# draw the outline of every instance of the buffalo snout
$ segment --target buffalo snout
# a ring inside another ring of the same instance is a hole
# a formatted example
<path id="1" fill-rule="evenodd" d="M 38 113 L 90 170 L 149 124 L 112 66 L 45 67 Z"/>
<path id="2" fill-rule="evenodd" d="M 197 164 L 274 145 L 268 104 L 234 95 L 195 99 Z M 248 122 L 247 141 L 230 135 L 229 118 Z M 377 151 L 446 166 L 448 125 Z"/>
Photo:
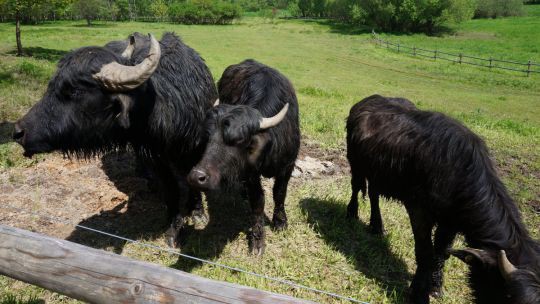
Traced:
<path id="1" fill-rule="evenodd" d="M 199 167 L 200 168 L 193 168 L 189 174 L 187 178 L 188 183 L 193 187 L 202 190 L 213 190 L 217 188 L 219 183 L 219 179 L 217 175 L 210 172 L 211 170 L 204 169 Z"/>

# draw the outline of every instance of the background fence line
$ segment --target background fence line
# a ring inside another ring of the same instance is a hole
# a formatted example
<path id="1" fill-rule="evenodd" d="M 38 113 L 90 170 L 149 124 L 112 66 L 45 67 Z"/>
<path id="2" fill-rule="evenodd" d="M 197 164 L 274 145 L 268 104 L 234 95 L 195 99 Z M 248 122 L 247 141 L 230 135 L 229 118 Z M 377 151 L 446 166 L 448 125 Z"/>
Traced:
<path id="1" fill-rule="evenodd" d="M 529 77 L 531 73 L 540 73 L 540 69 L 531 69 L 534 67 L 540 67 L 540 63 L 535 63 L 530 60 L 526 63 L 522 63 L 509 60 L 496 59 L 491 57 L 489 59 L 466 55 L 462 53 L 456 54 L 435 50 L 421 48 L 414 46 L 408 46 L 382 39 L 375 31 L 372 31 L 372 37 L 376 44 L 382 47 L 386 47 L 388 49 L 395 50 L 399 53 L 404 53 L 435 60 L 439 59 L 460 64 L 465 64 L 489 68 L 493 68 L 513 71 L 525 73 Z M 499 65 L 493 63 L 503 63 L 516 66 L 527 67 L 525 68 L 517 68 Z M 487 62 L 490 64 L 485 64 L 476 62 L 472 62 L 464 59 L 470 59 L 482 62 Z"/>

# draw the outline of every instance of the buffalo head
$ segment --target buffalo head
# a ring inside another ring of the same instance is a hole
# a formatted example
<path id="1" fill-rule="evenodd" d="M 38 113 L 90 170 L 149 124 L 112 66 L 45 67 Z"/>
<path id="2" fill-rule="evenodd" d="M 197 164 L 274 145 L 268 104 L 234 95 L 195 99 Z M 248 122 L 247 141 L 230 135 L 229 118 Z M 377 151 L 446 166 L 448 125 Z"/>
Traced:
<path id="1" fill-rule="evenodd" d="M 265 152 L 271 139 L 270 135 L 267 130 L 279 124 L 286 116 L 289 104 L 285 105 L 277 114 L 271 117 L 263 117 L 257 109 L 246 105 L 219 104 L 217 99 L 213 109 L 208 112 L 205 122 L 208 139 L 207 147 L 201 160 L 191 171 L 188 177 L 188 182 L 193 186 L 205 190 L 213 190 L 219 188 L 222 182 L 229 184 L 247 177 L 251 173 L 256 173 L 262 156 Z"/>
<path id="2" fill-rule="evenodd" d="M 30 158 L 33 154 L 58 150 L 71 153 L 95 153 L 127 141 L 126 130 L 130 128 L 130 115 L 133 108 L 142 106 L 133 101 L 146 97 L 147 91 L 145 82 L 150 78 L 158 66 L 161 54 L 159 42 L 150 34 L 150 48 L 148 56 L 138 65 L 129 65 L 135 42 L 132 36 L 125 50 L 121 55 L 103 47 L 86 47 L 72 51 L 59 61 L 57 70 L 48 85 L 47 90 L 41 100 L 32 107 L 27 114 L 16 123 L 13 138 L 24 147 L 24 154 Z"/>

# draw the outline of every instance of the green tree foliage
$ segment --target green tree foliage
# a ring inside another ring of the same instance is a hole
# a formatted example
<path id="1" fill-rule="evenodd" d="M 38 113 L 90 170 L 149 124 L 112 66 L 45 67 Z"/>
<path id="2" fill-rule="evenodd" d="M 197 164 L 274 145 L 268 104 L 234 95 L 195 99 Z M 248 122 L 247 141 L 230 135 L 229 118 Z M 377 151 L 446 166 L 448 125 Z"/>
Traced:
<path id="1" fill-rule="evenodd" d="M 443 24 L 449 22 L 460 22 L 471 18 L 475 7 L 474 0 L 336 0 L 327 5 L 328 15 L 337 19 L 356 24 L 360 24 L 370 26 L 382 30 L 413 32 L 421 31 L 432 33 Z"/>
<path id="2" fill-rule="evenodd" d="M 168 16 L 168 7 L 164 0 L 156 0 L 150 5 L 149 9 L 152 17 L 156 18 L 157 20 L 162 21 Z"/>
<path id="3" fill-rule="evenodd" d="M 476 18 L 492 18 L 514 16 L 518 16 L 523 15 L 523 0 L 478 0 L 477 7 L 474 16 Z"/>
<path id="4" fill-rule="evenodd" d="M 239 5 L 221 0 L 187 0 L 186 2 L 178 3 L 173 3 L 169 8 L 169 16 L 173 22 L 188 24 L 229 24 L 235 19 L 240 17 L 242 13 Z"/>
<path id="5" fill-rule="evenodd" d="M 105 10 L 107 3 L 103 0 L 77 0 L 73 5 L 74 12 L 78 13 L 79 15 L 87 21 L 87 25 L 90 26 L 92 25 L 92 21 L 98 18 Z"/>

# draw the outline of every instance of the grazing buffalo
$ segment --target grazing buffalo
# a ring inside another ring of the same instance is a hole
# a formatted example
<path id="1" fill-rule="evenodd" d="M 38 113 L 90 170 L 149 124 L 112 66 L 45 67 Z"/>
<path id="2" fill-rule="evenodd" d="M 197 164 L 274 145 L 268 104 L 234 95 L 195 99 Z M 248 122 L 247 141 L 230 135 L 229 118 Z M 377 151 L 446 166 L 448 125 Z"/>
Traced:
<path id="1" fill-rule="evenodd" d="M 486 146 L 480 138 L 460 123 L 440 113 L 417 110 L 409 104 L 378 96 L 372 96 L 353 106 L 347 121 L 347 137 L 348 157 L 351 165 L 353 193 L 348 211 L 351 217 L 356 212 L 358 191 L 365 188 L 366 179 L 369 186 L 370 197 L 380 194 L 403 202 L 409 215 L 414 235 L 417 270 L 411 284 L 411 300 L 415 303 L 429 303 L 429 295 L 440 295 L 442 290 L 443 266 L 450 252 L 470 265 L 470 281 L 477 303 L 498 303 L 527 304 L 540 303 L 540 245 L 531 238 L 520 217 L 518 209 L 497 175 Z M 475 249 L 451 250 L 451 245 L 457 233 L 462 233 L 468 245 Z M 371 226 L 380 233 L 378 217 Z M 432 243 L 432 229 L 436 226 L 435 236 Z"/>
<path id="2" fill-rule="evenodd" d="M 204 150 L 205 140 L 203 124 L 206 112 L 218 96 L 211 74 L 201 57 L 172 33 L 165 33 L 160 43 L 154 37 L 134 34 L 128 40 L 111 42 L 104 47 L 84 47 L 70 52 L 61 59 L 44 95 L 15 126 L 14 139 L 25 148 L 24 154 L 30 158 L 33 154 L 57 150 L 79 157 L 99 155 L 129 145 L 152 169 L 162 183 L 164 197 L 172 224 L 167 233 L 168 242 L 173 246 L 177 244 L 177 237 L 183 225 L 183 218 L 191 212 L 195 216 L 204 216 L 200 192 L 188 188 L 185 178 Z"/>
<path id="3" fill-rule="evenodd" d="M 209 139 L 202 159 L 192 170 L 187 179 L 191 185 L 203 190 L 212 190 L 242 183 L 245 187 L 252 211 L 252 227 L 249 239 L 252 253 L 259 255 L 263 253 L 265 245 L 264 218 L 264 194 L 261 182 L 261 175 L 275 178 L 273 193 L 275 203 L 273 222 L 275 229 L 283 229 L 288 225 L 284 205 L 288 184 L 299 149 L 300 137 L 297 99 L 292 85 L 287 78 L 277 71 L 254 60 L 246 60 L 239 64 L 228 66 L 218 84 L 219 99 L 214 108 L 208 112 L 206 120 L 206 129 Z"/>

